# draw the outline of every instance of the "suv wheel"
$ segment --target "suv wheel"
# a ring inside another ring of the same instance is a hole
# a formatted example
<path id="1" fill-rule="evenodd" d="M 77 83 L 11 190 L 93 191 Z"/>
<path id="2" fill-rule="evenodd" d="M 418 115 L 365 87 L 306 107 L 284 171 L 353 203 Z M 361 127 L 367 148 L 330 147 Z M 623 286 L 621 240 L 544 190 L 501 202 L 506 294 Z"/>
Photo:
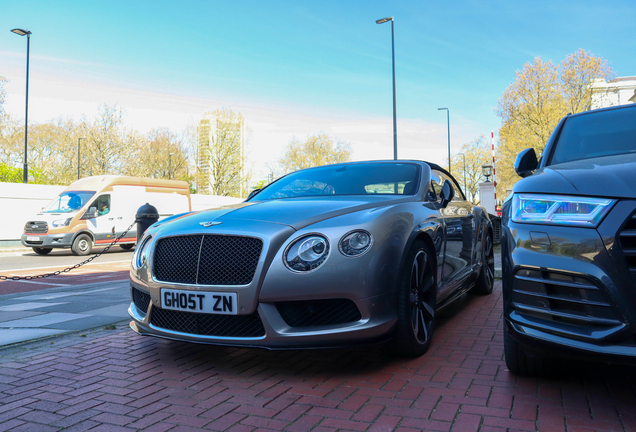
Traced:
<path id="1" fill-rule="evenodd" d="M 557 373 L 559 364 L 558 359 L 541 355 L 537 353 L 530 355 L 511 337 L 506 329 L 504 329 L 504 348 L 505 360 L 508 370 L 515 375 L 538 377 L 552 376 Z"/>

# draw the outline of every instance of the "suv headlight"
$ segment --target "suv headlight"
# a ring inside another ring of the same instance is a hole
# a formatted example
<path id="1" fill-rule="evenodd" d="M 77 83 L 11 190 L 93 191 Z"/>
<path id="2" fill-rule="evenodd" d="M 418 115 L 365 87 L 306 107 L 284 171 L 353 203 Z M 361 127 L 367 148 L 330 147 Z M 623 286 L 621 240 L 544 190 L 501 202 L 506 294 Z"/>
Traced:
<path id="1" fill-rule="evenodd" d="M 589 227 L 596 227 L 611 208 L 616 201 L 611 199 L 569 196 L 534 194 L 514 194 L 512 201 L 512 222 Z"/>
<path id="2" fill-rule="evenodd" d="M 329 242 L 325 237 L 315 234 L 311 234 L 300 238 L 291 243 L 286 250 L 283 257 L 284 263 L 290 270 L 298 272 L 306 272 L 314 270 L 324 263 L 329 253 Z"/>
<path id="3" fill-rule="evenodd" d="M 59 227 L 68 226 L 73 218 L 71 216 L 70 218 L 64 219 L 56 220 L 52 222 L 52 226 L 56 228 Z"/>

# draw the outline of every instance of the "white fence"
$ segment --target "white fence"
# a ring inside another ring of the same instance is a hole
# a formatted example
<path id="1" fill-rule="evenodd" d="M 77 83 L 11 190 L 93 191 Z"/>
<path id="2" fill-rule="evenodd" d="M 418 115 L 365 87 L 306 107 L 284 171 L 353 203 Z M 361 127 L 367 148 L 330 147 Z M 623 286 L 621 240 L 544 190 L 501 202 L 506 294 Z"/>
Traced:
<path id="1" fill-rule="evenodd" d="M 7 243 L 19 242 L 25 223 L 33 218 L 39 211 L 64 190 L 68 186 L 58 186 L 0 182 L 0 244 Z M 241 202 L 245 199 L 220 196 L 192 194 L 191 199 L 191 206 L 193 211 L 197 211 Z"/>

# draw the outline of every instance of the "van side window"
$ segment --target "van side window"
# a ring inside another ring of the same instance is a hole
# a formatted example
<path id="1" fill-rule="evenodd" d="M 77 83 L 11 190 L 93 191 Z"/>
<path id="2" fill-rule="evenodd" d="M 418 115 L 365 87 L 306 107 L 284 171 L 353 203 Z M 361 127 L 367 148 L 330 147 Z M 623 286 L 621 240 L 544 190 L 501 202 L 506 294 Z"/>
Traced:
<path id="1" fill-rule="evenodd" d="M 111 203 L 111 199 L 110 194 L 106 194 L 100 196 L 93 201 L 89 207 L 93 207 L 97 209 L 97 217 L 102 216 L 108 214 L 110 211 Z"/>

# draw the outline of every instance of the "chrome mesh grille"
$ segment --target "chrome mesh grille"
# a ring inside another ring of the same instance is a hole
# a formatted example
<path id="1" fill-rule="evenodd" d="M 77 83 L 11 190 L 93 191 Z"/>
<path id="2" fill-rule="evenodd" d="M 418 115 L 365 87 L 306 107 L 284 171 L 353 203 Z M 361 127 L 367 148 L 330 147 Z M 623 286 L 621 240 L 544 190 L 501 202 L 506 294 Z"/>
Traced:
<path id="1" fill-rule="evenodd" d="M 194 235 L 190 236 L 178 236 L 159 239 L 154 253 L 153 270 L 156 279 L 164 282 L 209 285 L 245 285 L 250 283 L 254 276 L 263 247 L 263 243 L 261 239 L 249 237 L 222 235 Z"/>
<path id="2" fill-rule="evenodd" d="M 619 241 L 625 260 L 627 269 L 631 274 L 632 281 L 636 286 L 636 211 L 628 219 L 618 235 Z"/>
<path id="3" fill-rule="evenodd" d="M 47 233 L 48 231 L 48 225 L 46 221 L 30 221 L 25 224 L 24 231 L 26 233 L 36 233 L 40 234 Z"/>
<path id="4" fill-rule="evenodd" d="M 133 302 L 139 311 L 145 315 L 146 314 L 151 300 L 151 296 L 149 294 L 139 290 L 135 288 L 132 288 L 132 298 Z"/>
<path id="5" fill-rule="evenodd" d="M 361 320 L 361 314 L 354 302 L 348 299 L 328 299 L 326 300 L 296 301 L 290 302 L 280 302 L 275 304 L 283 320 L 291 327 L 306 327 L 326 325 L 334 325 L 348 323 Z"/>
<path id="6" fill-rule="evenodd" d="M 178 311 L 157 308 L 153 308 L 150 319 L 153 326 L 164 329 L 195 335 L 226 337 L 260 337 L 265 335 L 265 330 L 260 317 L 257 312 L 250 315 L 219 315 Z"/>

